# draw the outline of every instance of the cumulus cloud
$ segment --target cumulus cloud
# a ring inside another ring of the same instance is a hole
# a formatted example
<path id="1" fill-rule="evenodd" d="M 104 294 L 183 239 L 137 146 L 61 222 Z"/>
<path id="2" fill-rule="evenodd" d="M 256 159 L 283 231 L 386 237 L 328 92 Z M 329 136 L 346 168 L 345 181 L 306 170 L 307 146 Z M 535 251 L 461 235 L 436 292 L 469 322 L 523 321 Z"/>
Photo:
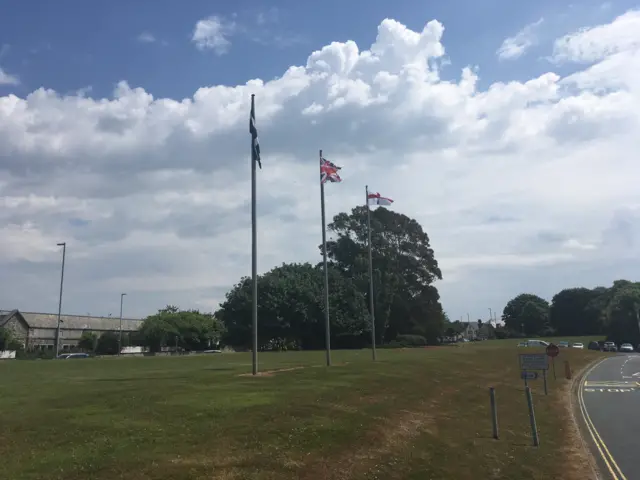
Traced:
<path id="1" fill-rule="evenodd" d="M 18 85 L 20 82 L 18 77 L 14 75 L 11 75 L 7 73 L 1 68 L 0 69 L 0 85 Z"/>
<path id="2" fill-rule="evenodd" d="M 192 35 L 192 41 L 199 50 L 211 50 L 218 55 L 222 55 L 228 52 L 231 46 L 229 38 L 236 30 L 236 26 L 235 22 L 227 20 L 219 16 L 214 15 L 197 22 Z"/>
<path id="3" fill-rule="evenodd" d="M 628 51 L 637 51 L 640 46 L 640 11 L 632 10 L 616 18 L 612 23 L 584 29 L 557 39 L 554 44 L 553 59 L 557 62 L 566 62 L 589 63 L 599 61 L 621 52 Z"/>
<path id="4" fill-rule="evenodd" d="M 532 46 L 536 45 L 538 41 L 537 34 L 538 30 L 544 19 L 540 18 L 539 20 L 527 25 L 517 33 L 514 36 L 506 38 L 496 53 L 500 60 L 513 60 L 519 58 L 527 52 Z"/>
<path id="5" fill-rule="evenodd" d="M 249 98 L 254 93 L 264 168 L 258 174 L 259 271 L 265 271 L 283 262 L 319 260 L 320 225 L 317 149 L 343 167 L 343 183 L 329 186 L 326 193 L 327 218 L 361 203 L 365 184 L 395 199 L 394 208 L 418 220 L 429 233 L 445 279 L 437 285 L 453 318 L 467 312 L 480 318 L 524 289 L 549 296 L 557 289 L 576 284 L 597 285 L 637 272 L 638 178 L 640 165 L 637 161 L 640 93 L 634 72 L 640 72 L 640 57 L 634 44 L 626 41 L 591 65 L 566 77 L 547 71 L 525 81 L 493 82 L 483 90 L 477 85 L 481 69 L 463 67 L 457 79 L 445 80 L 439 75 L 445 53 L 443 24 L 430 20 L 419 32 L 388 18 L 379 25 L 375 42 L 365 50 L 352 41 L 334 42 L 310 54 L 304 66 L 292 66 L 279 77 L 268 81 L 253 79 L 236 86 L 202 86 L 189 99 L 156 98 L 142 87 L 120 82 L 109 99 L 63 94 L 42 87 L 23 98 L 11 94 L 0 98 L 0 305 L 31 310 L 56 310 L 60 254 L 55 243 L 68 242 L 64 308 L 71 312 L 108 313 L 118 308 L 120 291 L 127 291 L 129 314 L 144 315 L 167 303 L 210 309 L 215 308 L 231 285 L 250 272 L 250 138 L 248 130 Z M 615 58 L 626 54 L 624 64 Z"/>

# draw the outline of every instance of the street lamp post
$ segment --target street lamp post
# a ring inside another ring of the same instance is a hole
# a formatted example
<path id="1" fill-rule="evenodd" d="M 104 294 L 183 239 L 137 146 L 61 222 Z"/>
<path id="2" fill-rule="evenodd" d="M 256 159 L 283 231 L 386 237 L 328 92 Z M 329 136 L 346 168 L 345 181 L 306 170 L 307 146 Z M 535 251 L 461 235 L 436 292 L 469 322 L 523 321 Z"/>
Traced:
<path id="1" fill-rule="evenodd" d="M 118 356 L 120 356 L 122 348 L 122 329 L 123 309 L 123 299 L 125 295 L 126 297 L 126 293 L 121 293 L 120 308 L 120 316 L 119 337 L 119 347 Z"/>
<path id="2" fill-rule="evenodd" d="M 59 352 L 60 328 L 61 320 L 61 311 L 63 290 L 64 270 L 65 265 L 66 249 L 66 242 L 62 242 L 57 244 L 57 246 L 63 246 L 62 257 L 62 261 L 61 274 L 59 296 L 59 305 L 58 312 L 56 333 L 55 338 L 55 354 L 57 359 Z"/>

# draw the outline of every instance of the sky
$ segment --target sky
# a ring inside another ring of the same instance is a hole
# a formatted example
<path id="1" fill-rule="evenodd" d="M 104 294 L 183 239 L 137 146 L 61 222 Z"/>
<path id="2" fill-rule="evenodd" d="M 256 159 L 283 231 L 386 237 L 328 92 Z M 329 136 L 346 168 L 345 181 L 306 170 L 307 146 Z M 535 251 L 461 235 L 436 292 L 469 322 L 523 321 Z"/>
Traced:
<path id="1" fill-rule="evenodd" d="M 228 290 L 251 271 L 250 144 L 248 125 L 250 95 L 255 93 L 263 169 L 258 171 L 258 266 L 260 274 L 285 262 L 318 262 L 321 237 L 318 150 L 342 168 L 343 183 L 326 186 L 327 218 L 362 203 L 365 186 L 395 200 L 392 208 L 419 221 L 429 236 L 444 278 L 436 284 L 450 319 L 485 319 L 518 293 L 535 293 L 549 300 L 562 288 L 606 286 L 620 278 L 636 280 L 640 265 L 640 195 L 637 184 L 640 173 L 640 4 L 632 2 L 563 1 L 517 2 L 499 0 L 435 2 L 410 0 L 355 2 L 238 1 L 66 2 L 0 0 L 0 309 L 57 312 L 62 253 L 56 243 L 67 242 L 63 310 L 68 314 L 117 315 L 125 291 L 125 317 L 144 317 L 169 304 L 215 312 Z"/>

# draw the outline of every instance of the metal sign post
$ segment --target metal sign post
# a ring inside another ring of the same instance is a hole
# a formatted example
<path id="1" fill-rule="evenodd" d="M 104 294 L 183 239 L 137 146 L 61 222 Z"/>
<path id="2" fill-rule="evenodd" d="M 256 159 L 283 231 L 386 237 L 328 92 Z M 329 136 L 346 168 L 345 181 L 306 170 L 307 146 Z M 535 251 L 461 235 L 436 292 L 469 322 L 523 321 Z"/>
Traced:
<path id="1" fill-rule="evenodd" d="M 521 372 L 521 377 L 524 381 L 525 388 L 528 388 L 528 380 L 534 380 L 538 378 L 538 371 L 541 370 L 545 373 L 545 386 L 546 384 L 546 371 L 548 368 L 548 355 L 544 354 L 519 354 L 519 361 Z"/>
<path id="2" fill-rule="evenodd" d="M 552 366 L 553 370 L 554 380 L 556 380 L 555 363 L 555 357 L 559 355 L 560 353 L 560 348 L 556 345 L 552 343 L 546 347 L 546 353 L 552 360 Z"/>

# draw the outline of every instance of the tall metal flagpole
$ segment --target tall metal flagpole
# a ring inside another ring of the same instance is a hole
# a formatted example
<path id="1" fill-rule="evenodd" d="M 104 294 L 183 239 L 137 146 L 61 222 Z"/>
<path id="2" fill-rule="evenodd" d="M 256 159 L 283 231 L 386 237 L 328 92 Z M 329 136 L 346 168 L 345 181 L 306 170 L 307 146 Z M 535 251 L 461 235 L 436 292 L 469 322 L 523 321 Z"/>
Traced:
<path id="1" fill-rule="evenodd" d="M 60 281 L 59 300 L 59 304 L 57 320 L 57 324 L 55 338 L 56 345 L 55 346 L 55 352 L 56 358 L 58 358 L 59 352 L 60 335 L 61 313 L 62 302 L 63 288 L 64 274 L 66 251 L 66 242 L 62 242 L 57 244 L 57 246 L 63 246 L 62 259 L 61 276 Z"/>
<path id="2" fill-rule="evenodd" d="M 326 355 L 326 362 L 327 366 L 331 366 L 330 335 L 329 299 L 328 280 L 328 269 L 326 245 L 326 232 L 325 211 L 324 188 L 324 183 L 322 180 L 322 171 L 321 173 L 320 191 L 321 193 L 321 210 L 322 232 L 323 254 L 324 278 L 325 308 L 325 333 Z M 322 158 L 322 149 L 319 152 L 319 161 L 321 166 Z"/>
<path id="3" fill-rule="evenodd" d="M 126 297 L 126 293 L 121 293 L 120 307 L 119 336 L 119 345 L 118 356 L 122 355 L 121 354 L 122 346 L 122 332 L 123 310 L 123 299 L 125 295 Z"/>
<path id="4" fill-rule="evenodd" d="M 372 244 L 371 235 L 370 214 L 369 199 L 368 186 L 365 187 L 366 193 L 365 203 L 367 210 L 367 225 L 368 247 L 369 271 L 369 299 L 370 307 L 371 329 L 372 355 L 373 360 L 375 361 L 377 357 L 376 352 L 375 319 L 374 304 L 374 289 L 373 280 L 372 257 Z"/>
<path id="5" fill-rule="evenodd" d="M 258 303 L 257 280 L 257 231 L 256 208 L 256 162 L 257 164 L 255 145 L 255 141 L 252 135 L 251 148 L 251 199 L 252 243 L 252 372 L 255 376 L 258 372 Z M 251 124 L 255 130 L 254 93 L 251 96 Z"/>

